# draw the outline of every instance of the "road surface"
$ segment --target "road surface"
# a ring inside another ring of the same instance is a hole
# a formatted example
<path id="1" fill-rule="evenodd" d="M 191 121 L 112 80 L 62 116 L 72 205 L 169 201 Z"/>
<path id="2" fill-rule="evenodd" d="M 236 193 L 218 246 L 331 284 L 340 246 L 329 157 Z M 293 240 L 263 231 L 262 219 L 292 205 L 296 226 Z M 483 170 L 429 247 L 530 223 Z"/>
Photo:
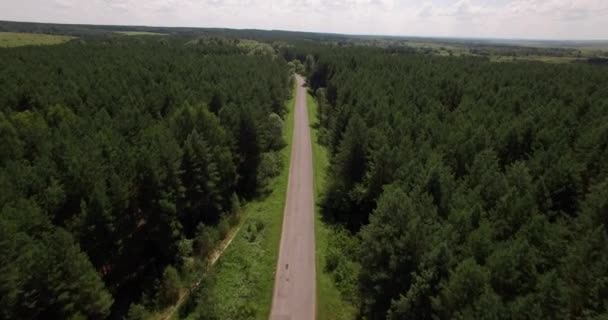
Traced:
<path id="1" fill-rule="evenodd" d="M 297 83 L 293 138 L 289 174 L 279 255 L 275 277 L 274 293 L 270 319 L 275 320 L 311 320 L 315 318 L 316 310 L 315 238 L 314 231 L 313 169 L 312 164 L 312 148 L 306 101 L 306 89 L 303 85 L 304 81 L 300 76 L 296 76 Z"/>

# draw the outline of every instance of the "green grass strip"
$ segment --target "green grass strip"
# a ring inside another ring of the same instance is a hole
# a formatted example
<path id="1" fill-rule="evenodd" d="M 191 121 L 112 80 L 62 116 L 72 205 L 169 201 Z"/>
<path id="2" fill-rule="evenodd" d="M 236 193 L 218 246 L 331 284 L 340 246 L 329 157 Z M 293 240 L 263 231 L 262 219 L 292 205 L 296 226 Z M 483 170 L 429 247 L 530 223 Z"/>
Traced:
<path id="1" fill-rule="evenodd" d="M 317 204 L 315 207 L 315 221 L 317 285 L 317 319 L 322 320 L 339 320 L 354 319 L 355 315 L 355 307 L 343 300 L 341 295 L 334 283 L 330 275 L 324 271 L 326 252 L 329 245 L 329 237 L 332 229 L 322 221 L 320 211 Z M 312 96 L 308 95 L 307 100 L 309 120 L 311 125 L 311 135 L 313 152 L 314 186 L 314 194 L 315 202 L 318 203 L 320 194 L 325 188 L 327 168 L 329 164 L 327 152 L 326 148 L 318 142 L 318 131 L 317 106 L 316 102 Z"/>
<path id="2" fill-rule="evenodd" d="M 243 209 L 244 216 L 246 220 L 230 246 L 225 251 L 214 268 L 214 285 L 210 290 L 220 319 L 236 319 L 253 316 L 257 319 L 268 319 L 272 301 L 274 277 L 278 254 L 283 220 L 283 213 L 288 180 L 290 156 L 292 143 L 295 94 L 294 89 L 294 96 L 288 102 L 289 113 L 285 121 L 284 134 L 287 145 L 282 151 L 284 166 L 281 174 L 273 179 L 269 186 L 271 193 L 264 198 L 247 203 Z M 256 226 L 263 224 L 263 229 L 258 232 Z"/>

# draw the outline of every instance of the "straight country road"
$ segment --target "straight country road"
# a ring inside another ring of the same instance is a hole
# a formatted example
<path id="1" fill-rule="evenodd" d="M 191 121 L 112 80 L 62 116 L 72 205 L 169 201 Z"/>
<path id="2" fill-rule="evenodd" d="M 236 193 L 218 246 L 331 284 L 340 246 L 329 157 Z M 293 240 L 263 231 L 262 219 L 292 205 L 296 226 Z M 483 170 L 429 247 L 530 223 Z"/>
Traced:
<path id="1" fill-rule="evenodd" d="M 293 138 L 288 182 L 279 255 L 275 277 L 274 293 L 270 319 L 275 320 L 311 320 L 315 318 L 316 310 L 316 284 L 314 214 L 313 183 L 312 148 L 306 100 L 307 96 L 303 78 L 296 75 L 297 86 Z"/>

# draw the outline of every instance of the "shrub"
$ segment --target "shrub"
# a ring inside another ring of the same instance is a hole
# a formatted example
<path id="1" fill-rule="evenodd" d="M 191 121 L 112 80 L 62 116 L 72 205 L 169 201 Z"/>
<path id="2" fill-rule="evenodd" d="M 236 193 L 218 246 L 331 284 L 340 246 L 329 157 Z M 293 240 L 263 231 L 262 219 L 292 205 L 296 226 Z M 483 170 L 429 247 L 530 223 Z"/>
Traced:
<path id="1" fill-rule="evenodd" d="M 261 232 L 264 229 L 265 225 L 263 221 L 259 220 L 258 219 L 255 223 L 256 228 L 257 232 Z"/>
<path id="2" fill-rule="evenodd" d="M 165 306 L 171 305 L 177 302 L 179 298 L 181 285 L 179 275 L 177 271 L 173 266 L 170 265 L 164 270 L 161 284 L 160 299 L 161 304 Z"/>
<path id="3" fill-rule="evenodd" d="M 240 216 L 237 214 L 230 214 L 228 218 L 228 222 L 231 227 L 233 227 L 239 224 L 240 220 Z"/>
<path id="4" fill-rule="evenodd" d="M 177 247 L 178 245 L 178 250 L 180 257 L 184 258 L 192 255 L 193 249 L 192 250 L 193 241 L 189 239 L 183 239 L 178 242 Z"/>
<path id="5" fill-rule="evenodd" d="M 149 313 L 143 305 L 137 304 L 131 304 L 128 311 L 127 318 L 129 320 L 145 320 L 149 318 Z"/>
<path id="6" fill-rule="evenodd" d="M 251 320 L 256 319 L 257 308 L 256 305 L 251 302 L 246 302 L 244 303 L 238 307 L 238 310 L 235 316 L 236 320 Z"/>
<path id="7" fill-rule="evenodd" d="M 220 239 L 222 240 L 226 239 L 228 235 L 230 230 L 230 226 L 226 218 L 222 218 L 219 224 L 218 223 L 218 228 Z"/>
<path id="8" fill-rule="evenodd" d="M 283 167 L 283 161 L 282 156 L 280 152 L 269 152 L 265 153 L 262 153 L 258 173 L 258 177 L 257 177 L 261 187 L 264 189 L 266 188 L 271 179 L 279 175 Z"/>
<path id="9" fill-rule="evenodd" d="M 240 213 L 241 206 L 239 198 L 237 194 L 235 193 L 233 193 L 231 197 L 231 213 L 238 216 Z"/>
<path id="10" fill-rule="evenodd" d="M 202 258 L 207 258 L 210 253 L 217 244 L 219 240 L 219 236 L 218 231 L 214 228 L 206 226 L 201 223 L 197 228 L 197 231 L 194 245 L 197 255 Z"/>

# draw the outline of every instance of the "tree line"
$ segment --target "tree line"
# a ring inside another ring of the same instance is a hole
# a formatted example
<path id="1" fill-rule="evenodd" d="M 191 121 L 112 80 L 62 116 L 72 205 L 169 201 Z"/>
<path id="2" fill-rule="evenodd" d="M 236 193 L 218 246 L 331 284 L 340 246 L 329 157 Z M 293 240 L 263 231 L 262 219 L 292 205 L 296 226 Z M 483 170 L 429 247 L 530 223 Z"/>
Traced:
<path id="1" fill-rule="evenodd" d="M 327 188 L 320 202 L 324 218 L 337 226 L 324 268 L 330 272 L 345 298 L 358 306 L 362 319 L 599 319 L 608 316 L 608 114 L 608 71 L 605 67 L 582 64 L 548 64 L 536 62 L 498 63 L 475 57 L 440 57 L 373 48 L 317 47 L 309 56 L 308 82 L 319 104 L 320 141 L 328 148 L 331 158 Z"/>
<path id="2" fill-rule="evenodd" d="M 218 240 L 226 236 L 229 225 L 238 213 L 239 202 L 266 193 L 266 182 L 279 171 L 283 120 L 292 82 L 287 63 L 271 52 L 254 53 L 232 41 L 192 44 L 181 38 L 123 38 L 88 39 L 57 46 L 0 49 L 0 204 L 0 318 L 89 319 L 122 318 L 132 304 L 130 316 L 141 317 L 148 310 L 175 302 L 179 294 L 179 277 L 204 270 L 203 260 Z"/>

